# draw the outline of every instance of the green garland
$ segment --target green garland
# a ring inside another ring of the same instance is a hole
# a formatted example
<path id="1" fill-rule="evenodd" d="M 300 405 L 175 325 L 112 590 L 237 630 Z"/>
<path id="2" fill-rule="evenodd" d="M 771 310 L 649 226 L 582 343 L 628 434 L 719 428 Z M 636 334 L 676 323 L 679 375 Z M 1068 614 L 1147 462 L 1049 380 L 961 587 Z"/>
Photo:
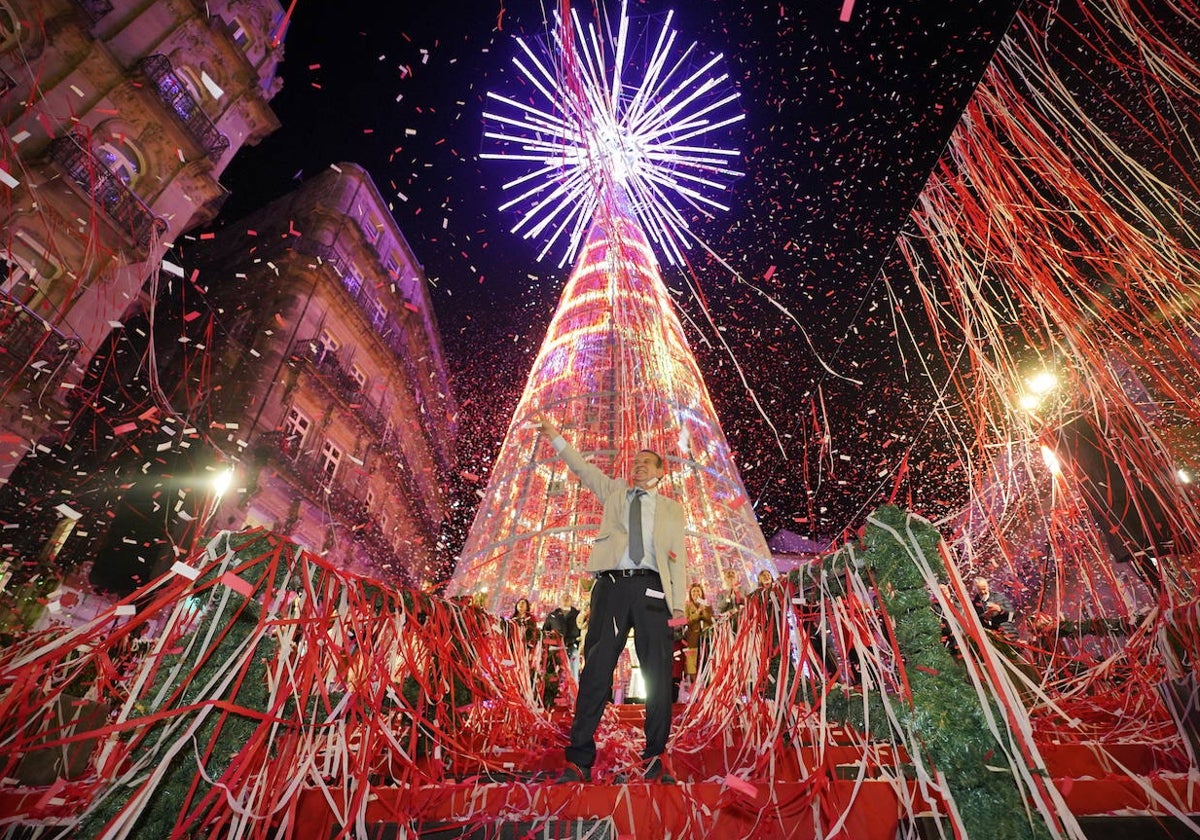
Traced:
<path id="1" fill-rule="evenodd" d="M 196 784 L 190 807 L 195 808 L 212 787 L 196 773 L 195 749 L 202 754 L 209 744 L 214 745 L 204 769 L 209 778 L 219 779 L 252 736 L 261 722 L 254 718 L 234 714 L 224 715 L 217 710 L 211 711 L 190 741 L 175 758 L 138 817 L 130 838 L 168 838 L 183 814 L 189 791 Z M 226 611 L 207 610 L 191 635 L 203 639 L 215 623 L 226 624 L 232 611 L 238 612 L 234 624 L 193 673 L 185 664 L 180 676 L 187 685 L 171 706 L 178 708 L 206 699 L 199 692 L 217 672 L 228 665 L 244 642 L 259 627 L 261 604 L 229 589 Z M 268 708 L 267 667 L 276 654 L 276 641 L 265 637 L 257 643 L 250 664 L 235 694 L 227 699 L 240 708 L 260 711 Z M 80 837 L 98 837 L 104 825 L 125 807 L 134 790 L 127 788 L 109 792 L 97 808 L 86 816 L 77 830 Z M 150 757 L 149 769 L 158 765 L 152 756 L 163 748 L 157 741 L 166 727 L 179 722 L 174 718 L 151 724 L 130 760 Z M 280 561 L 274 582 L 266 580 L 266 564 L 242 571 L 241 577 L 254 581 L 256 594 L 268 586 L 278 587 L 289 570 L 287 563 Z M 257 534 L 252 540 L 228 549 L 254 557 L 273 554 L 278 537 Z M 144 698 L 157 696 L 181 658 L 183 653 L 164 653 L 153 686 L 144 692 Z M 218 577 L 221 564 L 215 564 L 195 582 L 198 589 Z M 163 710 L 139 706 L 129 720 Z M 217 598 L 225 593 L 223 586 L 209 589 Z M 175 731 L 178 737 L 186 728 L 186 723 Z"/>
<path id="2" fill-rule="evenodd" d="M 1007 767 L 999 770 L 1003 748 L 989 731 L 984 711 L 963 665 L 952 657 L 941 640 L 940 618 L 933 612 L 926 583 L 905 542 L 897 540 L 889 528 L 905 540 L 911 534 L 918 550 L 943 583 L 948 578 L 938 548 L 941 535 L 926 521 L 890 505 L 877 510 L 868 520 L 861 545 L 847 547 L 827 558 L 818 571 L 825 571 L 827 583 L 839 591 L 848 568 L 873 572 L 879 598 L 890 617 L 911 690 L 911 703 L 894 703 L 901 727 L 916 733 L 927 761 L 944 774 L 957 806 L 963 827 L 969 836 L 1038 840 L 1051 837 L 1048 829 L 1025 801 L 1017 781 Z M 827 716 L 877 737 L 866 729 L 861 695 L 834 692 L 827 696 Z M 882 698 L 874 692 L 868 696 L 868 714 L 875 734 L 887 723 Z M 992 701 L 991 714 L 1004 726 L 1005 718 Z M 1033 811 L 1034 823 L 1027 817 Z"/>

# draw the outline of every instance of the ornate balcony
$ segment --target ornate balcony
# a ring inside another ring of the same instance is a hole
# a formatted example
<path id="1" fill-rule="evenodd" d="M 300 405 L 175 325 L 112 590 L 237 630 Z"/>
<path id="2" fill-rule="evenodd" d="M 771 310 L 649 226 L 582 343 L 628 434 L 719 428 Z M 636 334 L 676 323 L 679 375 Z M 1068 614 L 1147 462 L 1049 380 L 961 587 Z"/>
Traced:
<path id="1" fill-rule="evenodd" d="M 15 377 L 29 370 L 35 378 L 42 375 L 51 376 L 63 369 L 64 365 L 79 350 L 80 342 L 76 339 L 66 337 L 32 311 L 0 290 L 0 371 L 7 377 Z"/>
<path id="2" fill-rule="evenodd" d="M 142 249 L 148 248 L 153 236 L 165 233 L 168 224 L 159 218 L 118 178 L 97 159 L 82 137 L 72 133 L 52 141 L 49 147 L 49 155 L 84 192 Z"/>
<path id="3" fill-rule="evenodd" d="M 219 131 L 176 73 L 167 57 L 160 54 L 154 54 L 139 60 L 138 67 L 151 83 L 164 104 L 183 124 L 213 162 L 217 162 L 230 147 L 230 140 Z"/>
<path id="4" fill-rule="evenodd" d="M 315 339 L 301 339 L 292 345 L 291 358 L 306 364 L 314 371 L 333 396 L 337 397 L 371 430 L 381 439 L 385 434 L 387 418 L 379 407 L 367 400 L 357 380 L 340 365 L 335 354 L 321 351 Z"/>

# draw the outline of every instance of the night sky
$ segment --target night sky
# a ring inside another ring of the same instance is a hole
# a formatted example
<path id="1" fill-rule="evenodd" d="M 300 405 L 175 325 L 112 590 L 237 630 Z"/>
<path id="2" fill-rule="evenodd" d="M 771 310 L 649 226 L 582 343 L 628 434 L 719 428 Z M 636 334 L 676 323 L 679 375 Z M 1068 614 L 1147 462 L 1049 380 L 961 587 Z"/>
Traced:
<path id="1" fill-rule="evenodd" d="M 784 527 L 812 537 L 835 537 L 889 497 L 935 519 L 961 504 L 967 489 L 953 442 L 930 414 L 946 364 L 927 342 L 920 301 L 912 294 L 892 244 L 1014 10 L 1014 2 L 854 2 L 850 22 L 840 23 L 841 0 L 797 3 L 681 3 L 673 23 L 684 39 L 725 54 L 748 120 L 733 134 L 745 154 L 727 215 L 697 222 L 694 229 L 725 265 L 693 248 L 688 269 L 663 267 L 766 535 Z M 522 2 L 399 3 L 357 14 L 333 4 L 299 0 L 286 41 L 283 90 L 272 103 L 284 126 L 256 148 L 243 150 L 222 178 L 233 194 L 215 225 L 220 228 L 338 161 L 357 161 L 371 172 L 429 278 L 460 412 L 459 475 L 456 480 L 458 530 L 468 527 L 478 489 L 482 489 L 568 273 L 549 258 L 537 264 L 535 246 L 508 232 L 515 219 L 499 212 L 499 185 L 513 170 L 481 160 L 483 93 L 514 89 L 513 36 L 543 34 L 545 4 Z M 654 0 L 630 5 L 630 16 L 664 14 L 667 4 Z M 752 389 L 770 422 L 755 408 Z M 587 16 L 593 5 L 575 4 Z"/>

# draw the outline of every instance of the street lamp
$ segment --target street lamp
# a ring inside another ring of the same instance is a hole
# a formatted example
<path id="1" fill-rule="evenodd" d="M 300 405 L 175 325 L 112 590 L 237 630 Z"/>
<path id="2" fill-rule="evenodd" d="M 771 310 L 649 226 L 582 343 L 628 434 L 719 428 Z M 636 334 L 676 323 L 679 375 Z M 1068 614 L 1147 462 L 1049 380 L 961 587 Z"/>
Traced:
<path id="1" fill-rule="evenodd" d="M 1039 408 L 1047 395 L 1054 391 L 1059 386 L 1059 380 L 1056 374 L 1051 371 L 1043 369 L 1025 378 L 1025 389 L 1019 398 L 1019 405 L 1023 410 L 1032 412 Z"/>
<path id="2" fill-rule="evenodd" d="M 216 473 L 211 480 L 211 486 L 215 499 L 219 500 L 228 490 L 232 484 L 234 476 L 234 471 L 233 467 L 229 467 Z"/>
<path id="3" fill-rule="evenodd" d="M 1032 393 L 1040 395 L 1046 394 L 1054 390 L 1059 384 L 1057 376 L 1051 371 L 1043 370 L 1034 374 L 1026 379 L 1026 383 Z"/>

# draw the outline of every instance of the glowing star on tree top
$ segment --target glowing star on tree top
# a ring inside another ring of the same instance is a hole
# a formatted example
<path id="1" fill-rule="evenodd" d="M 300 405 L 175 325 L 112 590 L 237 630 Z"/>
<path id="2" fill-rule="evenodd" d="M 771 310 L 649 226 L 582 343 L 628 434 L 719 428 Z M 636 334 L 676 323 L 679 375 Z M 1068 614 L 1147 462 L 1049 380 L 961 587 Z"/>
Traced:
<path id="1" fill-rule="evenodd" d="M 742 173 L 730 168 L 740 152 L 719 145 L 729 127 L 744 119 L 721 55 L 702 58 L 695 43 L 680 50 L 669 11 L 655 37 L 648 26 L 641 39 L 632 39 L 624 2 L 611 43 L 600 36 L 594 24 L 583 25 L 572 9 L 570 26 L 561 23 L 553 31 L 550 55 L 540 55 L 525 41 L 517 40 L 523 53 L 512 61 L 531 88 L 532 103 L 490 92 L 486 96 L 505 108 L 486 112 L 485 150 L 481 158 L 521 162 L 528 171 L 503 185 L 510 198 L 500 208 L 520 215 L 511 232 L 545 241 L 538 260 L 560 244 L 563 250 L 560 267 L 574 259 L 600 206 L 632 215 L 670 263 L 681 263 L 689 226 L 683 207 L 706 215 L 729 208 L 715 199 Z"/>

